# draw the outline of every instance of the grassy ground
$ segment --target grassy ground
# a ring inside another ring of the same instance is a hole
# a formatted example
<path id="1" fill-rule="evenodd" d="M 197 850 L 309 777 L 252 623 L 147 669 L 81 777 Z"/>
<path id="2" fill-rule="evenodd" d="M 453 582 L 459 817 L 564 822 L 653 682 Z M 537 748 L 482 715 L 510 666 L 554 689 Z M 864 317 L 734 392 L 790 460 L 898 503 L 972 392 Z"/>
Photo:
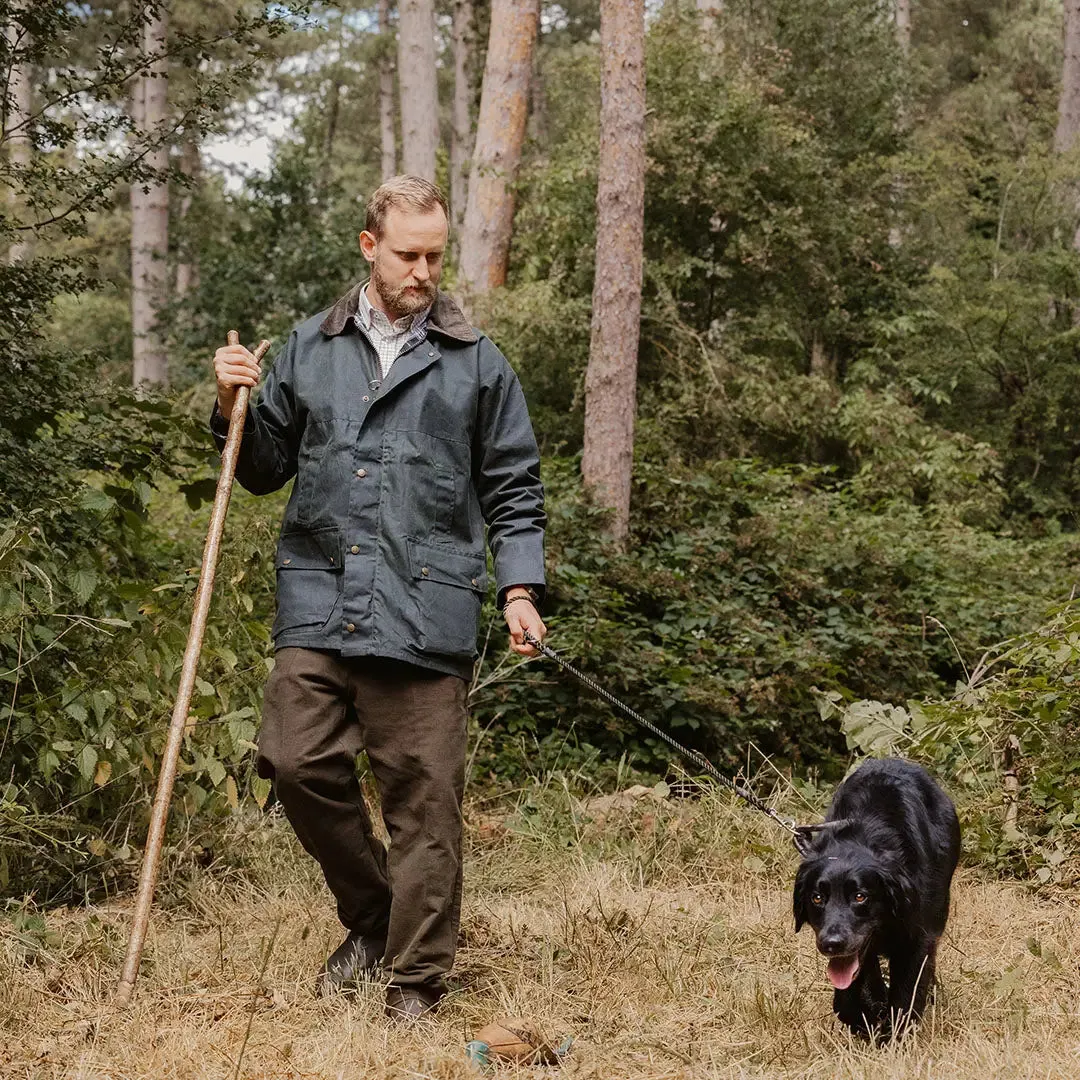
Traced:
<path id="1" fill-rule="evenodd" d="M 108 1004 L 120 969 L 129 914 L 127 903 L 46 913 L 44 924 L 24 913 L 0 930 L 0 1074 L 6 1077 L 155 1078 L 476 1078 L 462 1051 L 475 1028 L 499 1015 L 534 1017 L 554 1042 L 569 1034 L 577 1040 L 560 1068 L 501 1065 L 496 1075 L 606 1080 L 700 1078 L 1072 1078 L 1080 1075 L 1080 921 L 1074 893 L 1034 895 L 1019 885 L 959 873 L 949 931 L 940 952 L 938 1000 L 919 1031 L 901 1044 L 873 1050 L 850 1039 L 831 1017 L 831 991 L 808 929 L 795 937 L 789 908 L 795 856 L 768 822 L 714 797 L 693 803 L 641 798 L 627 809 L 584 808 L 553 785 L 522 795 L 515 811 L 503 817 L 479 802 L 471 807 L 466 900 L 454 990 L 432 1024 L 404 1033 L 383 1020 L 379 988 L 351 999 L 316 1000 L 311 976 L 341 935 L 323 887 L 282 821 L 238 818 L 221 857 L 208 869 L 165 887 L 154 921 L 135 1001 L 127 1011 Z"/>

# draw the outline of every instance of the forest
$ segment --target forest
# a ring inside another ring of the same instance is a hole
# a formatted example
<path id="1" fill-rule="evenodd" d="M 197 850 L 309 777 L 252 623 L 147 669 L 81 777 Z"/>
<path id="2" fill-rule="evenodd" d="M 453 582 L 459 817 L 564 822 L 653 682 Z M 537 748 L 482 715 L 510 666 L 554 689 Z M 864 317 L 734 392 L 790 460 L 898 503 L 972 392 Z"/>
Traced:
<path id="1" fill-rule="evenodd" d="M 903 753 L 929 766 L 957 799 L 967 871 L 1075 905 L 1080 777 L 1080 578 L 1080 4 L 1075 0 L 287 0 L 0 0 L 3 105 L 0 150 L 0 324 L 0 889 L 20 950 L 47 949 L 46 911 L 121 899 L 133 889 L 188 629 L 220 459 L 207 428 L 215 393 L 211 358 L 230 330 L 277 353 L 295 324 L 330 306 L 367 272 L 356 242 L 371 191 L 403 171 L 433 178 L 449 196 L 452 241 L 442 283 L 511 362 L 523 385 L 541 452 L 547 507 L 547 641 L 569 661 L 763 797 L 807 815 L 861 754 Z M 557 810 L 639 782 L 663 795 L 667 834 L 654 823 L 589 841 L 620 858 L 647 833 L 656 875 L 676 875 L 676 778 L 691 795 L 701 787 L 665 745 L 545 661 L 513 656 L 491 589 L 470 688 L 469 785 L 482 851 L 507 835 L 491 806 L 512 806 L 509 835 L 548 853 L 584 840 Z M 287 491 L 259 498 L 234 490 L 171 813 L 162 882 L 171 911 L 213 874 L 267 881 L 273 859 L 259 822 L 274 817 L 274 792 L 254 771 L 262 692 L 273 659 L 274 549 Z M 740 875 L 791 867 L 780 841 L 711 802 Z M 627 1062 L 583 1076 L 840 1075 L 826 1072 L 740 1071 L 717 1049 L 702 1072 L 636 1072 Z M 987 977 L 1000 1008 L 1016 1006 L 1020 966 Z M 1050 964 L 1034 935 L 1027 961 Z"/>

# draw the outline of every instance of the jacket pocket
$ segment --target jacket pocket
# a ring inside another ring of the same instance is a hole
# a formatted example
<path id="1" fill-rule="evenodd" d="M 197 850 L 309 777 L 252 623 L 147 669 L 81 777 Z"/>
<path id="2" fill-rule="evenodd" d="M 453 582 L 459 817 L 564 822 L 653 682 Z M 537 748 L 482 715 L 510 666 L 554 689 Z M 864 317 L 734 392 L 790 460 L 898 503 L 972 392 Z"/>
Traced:
<path id="1" fill-rule="evenodd" d="M 336 527 L 314 530 L 283 533 L 278 543 L 276 562 L 277 588 L 277 612 L 271 633 L 275 638 L 284 631 L 303 628 L 316 632 L 326 626 L 340 605 L 343 575 L 341 533 Z"/>
<path id="2" fill-rule="evenodd" d="M 487 585 L 487 574 L 484 556 L 460 552 L 442 545 L 406 539 L 416 616 L 411 622 L 408 644 L 419 652 L 472 658 L 476 652 L 479 614 Z"/>

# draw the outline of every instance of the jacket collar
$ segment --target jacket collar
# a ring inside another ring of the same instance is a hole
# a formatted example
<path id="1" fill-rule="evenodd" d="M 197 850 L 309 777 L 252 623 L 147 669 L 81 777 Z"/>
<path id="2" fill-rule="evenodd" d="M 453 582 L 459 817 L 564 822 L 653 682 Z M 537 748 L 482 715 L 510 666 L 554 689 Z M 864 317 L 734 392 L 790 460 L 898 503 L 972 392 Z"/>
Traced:
<path id="1" fill-rule="evenodd" d="M 455 341 L 471 344 L 479 340 L 459 306 L 445 293 L 439 290 L 428 317 L 428 329 Z M 331 308 L 320 325 L 320 330 L 329 337 L 343 333 L 358 310 L 360 291 L 367 285 L 366 281 L 356 285 Z"/>

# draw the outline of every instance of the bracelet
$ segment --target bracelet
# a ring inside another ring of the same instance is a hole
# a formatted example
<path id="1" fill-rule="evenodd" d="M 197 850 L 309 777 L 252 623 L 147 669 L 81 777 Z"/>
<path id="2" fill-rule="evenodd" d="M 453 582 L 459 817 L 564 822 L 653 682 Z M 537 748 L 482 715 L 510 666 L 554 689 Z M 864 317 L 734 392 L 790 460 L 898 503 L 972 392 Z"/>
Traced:
<path id="1" fill-rule="evenodd" d="M 532 599 L 527 595 L 517 595 L 505 601 L 501 610 L 504 615 L 511 604 L 517 601 L 526 601 L 533 603 Z"/>

